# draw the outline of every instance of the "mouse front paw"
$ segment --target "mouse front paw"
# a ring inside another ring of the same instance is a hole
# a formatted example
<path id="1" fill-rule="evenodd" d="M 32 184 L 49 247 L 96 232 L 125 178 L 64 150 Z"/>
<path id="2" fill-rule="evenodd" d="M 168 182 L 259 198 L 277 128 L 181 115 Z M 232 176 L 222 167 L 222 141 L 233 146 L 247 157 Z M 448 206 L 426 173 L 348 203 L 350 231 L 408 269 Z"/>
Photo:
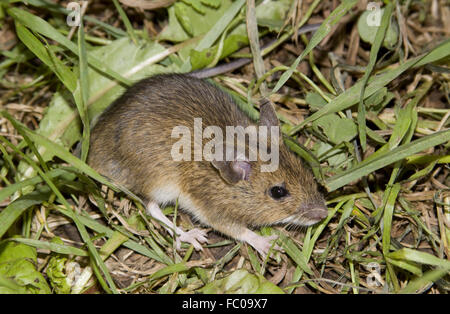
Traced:
<path id="1" fill-rule="evenodd" d="M 246 229 L 244 233 L 241 237 L 241 241 L 242 240 L 246 242 L 259 252 L 260 255 L 265 259 L 267 256 L 271 247 L 272 247 L 272 242 L 275 241 L 278 237 L 277 235 L 267 236 L 261 236 L 248 229 Z M 282 250 L 279 246 L 275 244 L 273 247 L 276 250 Z"/>
<path id="2" fill-rule="evenodd" d="M 258 239 L 251 243 L 250 243 L 261 255 L 264 259 L 266 258 L 272 245 L 272 241 L 276 240 L 279 236 L 274 235 L 273 236 L 263 237 L 258 238 Z M 279 249 L 278 245 L 274 244 L 274 249 Z"/>
<path id="3" fill-rule="evenodd" d="M 207 243 L 208 241 L 206 232 L 200 229 L 195 228 L 185 232 L 186 231 L 181 231 L 177 238 L 177 249 L 180 249 L 180 241 L 185 242 L 192 244 L 197 251 L 202 250 L 203 250 L 201 243 Z"/>

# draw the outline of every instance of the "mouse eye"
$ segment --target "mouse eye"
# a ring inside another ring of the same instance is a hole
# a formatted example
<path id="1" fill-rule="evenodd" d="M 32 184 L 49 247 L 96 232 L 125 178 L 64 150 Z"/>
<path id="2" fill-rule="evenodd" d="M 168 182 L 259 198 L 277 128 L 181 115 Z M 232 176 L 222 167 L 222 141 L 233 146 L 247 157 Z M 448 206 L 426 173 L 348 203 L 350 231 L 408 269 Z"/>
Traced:
<path id="1" fill-rule="evenodd" d="M 273 198 L 277 200 L 278 200 L 288 195 L 290 193 L 282 186 L 274 186 L 269 189 L 269 195 Z"/>

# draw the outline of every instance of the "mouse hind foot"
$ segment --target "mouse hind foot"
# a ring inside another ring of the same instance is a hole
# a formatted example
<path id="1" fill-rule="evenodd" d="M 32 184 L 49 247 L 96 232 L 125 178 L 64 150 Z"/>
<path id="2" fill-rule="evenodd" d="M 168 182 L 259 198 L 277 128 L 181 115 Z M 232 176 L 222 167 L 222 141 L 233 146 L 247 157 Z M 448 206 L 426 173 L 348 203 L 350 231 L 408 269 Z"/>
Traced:
<path id="1" fill-rule="evenodd" d="M 185 231 L 173 224 L 164 214 L 159 206 L 156 202 L 150 202 L 147 206 L 147 213 L 160 222 L 162 222 L 163 227 L 169 232 L 171 236 L 174 236 L 174 230 L 176 234 L 176 247 L 178 251 L 181 246 L 181 241 L 186 242 L 193 245 L 196 250 L 203 250 L 202 244 L 208 242 L 207 236 L 206 232 L 200 229 L 195 228 L 188 231 Z"/>

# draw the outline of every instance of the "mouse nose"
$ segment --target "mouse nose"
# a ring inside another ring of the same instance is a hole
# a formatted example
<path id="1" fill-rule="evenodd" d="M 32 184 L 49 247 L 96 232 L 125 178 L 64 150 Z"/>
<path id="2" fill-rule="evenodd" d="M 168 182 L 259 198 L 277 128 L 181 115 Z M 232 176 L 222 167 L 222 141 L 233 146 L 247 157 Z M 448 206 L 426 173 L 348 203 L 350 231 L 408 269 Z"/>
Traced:
<path id="1" fill-rule="evenodd" d="M 304 216 L 312 221 L 318 222 L 319 221 L 327 217 L 328 215 L 328 210 L 323 200 L 322 202 L 314 203 L 310 203 L 303 206 L 302 207 L 302 211 L 306 212 L 305 213 Z"/>
<path id="2" fill-rule="evenodd" d="M 315 207 L 309 210 L 308 218 L 319 221 L 327 217 L 328 215 L 328 211 L 326 207 Z"/>

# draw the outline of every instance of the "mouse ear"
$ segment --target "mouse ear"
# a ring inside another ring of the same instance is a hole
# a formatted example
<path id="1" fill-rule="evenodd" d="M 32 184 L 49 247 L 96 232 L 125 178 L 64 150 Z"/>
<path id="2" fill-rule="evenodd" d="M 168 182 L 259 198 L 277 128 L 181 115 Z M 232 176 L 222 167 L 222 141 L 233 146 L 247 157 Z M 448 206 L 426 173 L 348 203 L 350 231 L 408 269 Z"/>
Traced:
<path id="1" fill-rule="evenodd" d="M 221 161 L 213 160 L 211 163 L 219 172 L 221 176 L 227 183 L 232 184 L 237 184 L 240 180 L 244 180 L 248 181 L 250 176 L 251 170 L 251 163 L 247 160 L 222 161 Z"/>
<path id="2" fill-rule="evenodd" d="M 275 109 L 274 108 L 270 100 L 266 98 L 263 98 L 259 101 L 260 105 L 260 120 L 259 125 L 264 126 L 270 127 L 273 126 L 279 126 L 279 121 L 276 115 Z"/>

